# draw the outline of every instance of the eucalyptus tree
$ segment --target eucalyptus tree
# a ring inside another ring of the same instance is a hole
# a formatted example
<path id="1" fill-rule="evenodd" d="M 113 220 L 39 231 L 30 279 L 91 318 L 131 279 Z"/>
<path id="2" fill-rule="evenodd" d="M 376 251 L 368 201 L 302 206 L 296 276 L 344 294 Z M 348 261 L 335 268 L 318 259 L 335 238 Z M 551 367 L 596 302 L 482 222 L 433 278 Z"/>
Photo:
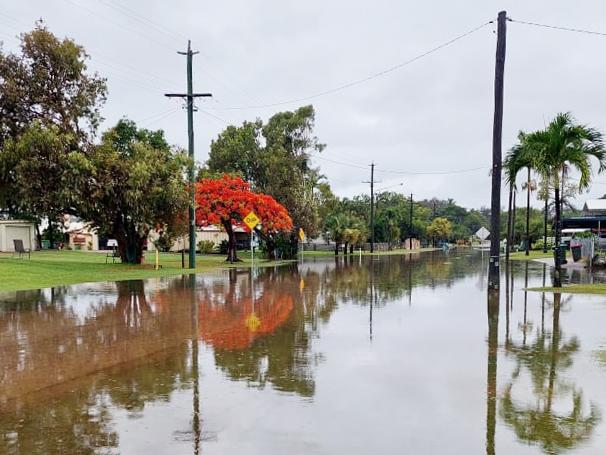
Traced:
<path id="1" fill-rule="evenodd" d="M 579 191 L 589 188 L 592 176 L 592 157 L 598 162 L 598 173 L 606 169 L 606 151 L 604 147 L 602 133 L 595 129 L 588 126 L 576 123 L 571 113 L 559 113 L 546 128 L 526 135 L 524 140 L 525 146 L 532 154 L 534 167 L 544 180 L 549 181 L 554 189 L 555 221 L 555 243 L 556 247 L 555 264 L 554 286 L 561 287 L 561 268 L 562 260 L 559 245 L 561 241 L 562 219 L 561 195 L 560 186 L 565 169 L 574 169 L 580 174 L 578 186 Z"/>

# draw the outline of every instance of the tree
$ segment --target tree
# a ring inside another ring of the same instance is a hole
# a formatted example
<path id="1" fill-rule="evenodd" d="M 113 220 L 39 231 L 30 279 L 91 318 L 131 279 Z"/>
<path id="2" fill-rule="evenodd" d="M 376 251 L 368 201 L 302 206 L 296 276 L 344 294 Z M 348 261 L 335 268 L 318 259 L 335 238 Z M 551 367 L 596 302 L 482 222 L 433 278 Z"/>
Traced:
<path id="1" fill-rule="evenodd" d="M 318 171 L 310 166 L 310 154 L 320 152 L 324 147 L 313 134 L 315 115 L 313 106 L 305 106 L 291 112 L 281 112 L 274 115 L 264 124 L 261 120 L 243 123 L 240 127 L 229 126 L 212 142 L 207 167 L 211 172 L 230 173 L 237 174 L 249 181 L 253 189 L 269 195 L 286 207 L 293 221 L 293 229 L 288 235 L 291 256 L 296 253 L 298 242 L 297 231 L 301 227 L 309 237 L 316 237 L 320 223 L 318 215 L 318 207 L 321 201 L 318 188 L 323 178 Z"/>
<path id="2" fill-rule="evenodd" d="M 106 98 L 106 81 L 97 75 L 87 73 L 86 61 L 88 56 L 83 48 L 70 39 L 59 39 L 49 31 L 42 22 L 38 22 L 34 30 L 21 36 L 20 53 L 4 53 L 0 48 L 0 209 L 13 215 L 28 216 L 35 219 L 63 211 L 65 202 L 59 195 L 52 192 L 64 183 L 65 175 L 61 172 L 64 156 L 76 150 L 82 150 L 92 139 L 101 119 L 100 109 Z M 24 174 L 32 186 L 47 186 L 48 197 L 43 205 L 33 206 L 26 192 L 20 191 Z M 23 141 L 18 155 L 13 154 L 19 142 Z M 25 172 L 22 161 L 32 161 Z M 48 167 L 40 165 L 52 157 Z M 30 149 L 26 149 L 28 144 L 35 145 Z"/>
<path id="3" fill-rule="evenodd" d="M 267 195 L 251 191 L 250 185 L 239 177 L 225 174 L 219 178 L 205 178 L 196 184 L 196 221 L 198 225 L 221 224 L 228 235 L 228 251 L 227 262 L 238 262 L 234 226 L 246 226 L 242 221 L 250 212 L 254 212 L 261 220 L 260 232 L 267 245 L 270 258 L 273 258 L 275 237 L 278 233 L 292 230 L 293 224 L 287 210 L 273 198 Z"/>
<path id="4" fill-rule="evenodd" d="M 448 238 L 451 234 L 452 230 L 451 222 L 447 219 L 442 217 L 437 217 L 439 218 L 435 218 L 427 228 L 427 233 L 430 237 L 435 238 L 439 240 Z"/>
<path id="5" fill-rule="evenodd" d="M 555 242 L 556 246 L 554 286 L 561 287 L 561 268 L 562 260 L 559 249 L 561 241 L 562 218 L 560 185 L 565 167 L 575 168 L 580 174 L 579 183 L 579 190 L 587 189 L 591 181 L 592 157 L 596 159 L 599 165 L 598 172 L 602 172 L 606 167 L 606 151 L 603 144 L 602 133 L 590 127 L 576 123 L 570 113 L 559 113 L 545 129 L 528 134 L 525 139 L 526 145 L 532 154 L 534 167 L 544 180 L 550 181 L 554 190 L 555 218 Z"/>
<path id="6" fill-rule="evenodd" d="M 162 231 L 165 235 L 172 230 L 182 229 L 187 206 L 187 188 L 184 177 L 189 161 L 182 151 L 170 149 L 161 130 L 153 131 L 137 128 L 134 122 L 123 119 L 114 127 L 104 133 L 101 144 L 91 147 L 87 153 L 72 154 L 73 167 L 80 171 L 74 173 L 73 191 L 79 191 L 77 213 L 104 234 L 110 235 L 118 241 L 118 249 L 122 262 L 138 264 L 142 261 L 143 248 L 151 230 Z"/>
<path id="7" fill-rule="evenodd" d="M 49 223 L 49 233 L 54 232 L 53 225 L 62 214 L 75 214 L 74 209 L 78 194 L 73 191 L 69 182 L 73 182 L 70 155 L 72 151 L 72 136 L 62 132 L 57 125 L 45 126 L 37 120 L 16 140 L 10 139 L 5 142 L 4 150 L 0 156 L 0 172 L 9 177 L 11 184 L 10 194 L 12 201 L 13 213 L 28 214 L 36 220 L 46 218 Z"/>

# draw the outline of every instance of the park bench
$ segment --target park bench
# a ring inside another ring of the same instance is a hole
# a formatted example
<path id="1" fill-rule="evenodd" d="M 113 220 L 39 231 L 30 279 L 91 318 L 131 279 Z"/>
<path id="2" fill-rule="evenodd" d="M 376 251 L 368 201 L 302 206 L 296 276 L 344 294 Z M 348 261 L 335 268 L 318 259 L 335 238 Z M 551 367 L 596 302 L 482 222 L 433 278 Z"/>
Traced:
<path id="1" fill-rule="evenodd" d="M 112 251 L 107 253 L 106 256 L 106 265 L 111 257 L 112 263 L 115 263 L 116 259 L 120 259 L 121 261 L 120 255 L 116 247 L 114 246 L 112 249 Z"/>
<path id="2" fill-rule="evenodd" d="M 28 259 L 31 259 L 31 253 L 30 249 L 28 249 L 24 248 L 24 245 L 22 240 L 18 239 L 13 239 L 14 249 L 14 253 L 18 253 L 19 255 L 19 259 L 24 258 L 22 257 L 26 254 L 28 255 Z"/>

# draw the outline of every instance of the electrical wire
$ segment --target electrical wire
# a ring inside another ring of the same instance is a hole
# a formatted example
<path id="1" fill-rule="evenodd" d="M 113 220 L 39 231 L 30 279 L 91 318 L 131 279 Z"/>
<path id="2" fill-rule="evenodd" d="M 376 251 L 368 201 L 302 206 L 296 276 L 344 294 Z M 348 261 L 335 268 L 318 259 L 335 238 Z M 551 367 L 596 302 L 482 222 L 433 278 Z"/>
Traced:
<path id="1" fill-rule="evenodd" d="M 438 175 L 461 174 L 481 170 L 485 170 L 489 168 L 488 166 L 482 166 L 480 167 L 469 168 L 450 171 L 425 171 L 419 172 L 399 170 L 387 170 L 375 169 L 375 173 L 385 173 L 407 175 Z M 336 164 L 337 164 L 354 168 L 367 170 L 369 165 L 364 165 L 348 162 L 344 162 L 328 158 L 315 154 L 311 154 L 311 157 Z"/>
<path id="2" fill-rule="evenodd" d="M 308 96 L 271 103 L 252 106 L 220 107 L 212 108 L 218 110 L 231 110 L 254 109 L 282 106 L 282 105 L 302 102 L 334 93 L 356 86 L 398 70 L 413 63 L 438 51 L 449 46 L 462 39 L 480 30 L 494 22 L 491 20 L 480 25 L 443 43 L 417 55 L 405 61 L 392 66 L 362 78 L 351 81 L 346 83 Z"/>
<path id="3" fill-rule="evenodd" d="M 575 28 L 570 27 L 558 26 L 527 21 L 518 20 L 514 19 L 509 19 L 510 22 L 526 25 L 544 28 L 556 30 L 563 31 L 578 33 L 590 34 L 591 35 L 606 36 L 606 32 L 601 32 Z"/>

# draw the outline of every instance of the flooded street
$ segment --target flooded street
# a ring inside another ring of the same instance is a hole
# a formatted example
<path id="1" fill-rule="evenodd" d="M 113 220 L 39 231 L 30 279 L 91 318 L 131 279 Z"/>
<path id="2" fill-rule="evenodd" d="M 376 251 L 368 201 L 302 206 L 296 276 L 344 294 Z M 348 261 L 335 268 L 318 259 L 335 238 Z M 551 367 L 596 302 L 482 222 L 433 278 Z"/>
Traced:
<path id="1" fill-rule="evenodd" d="M 486 289 L 487 256 L 467 250 L 390 256 L 308 259 L 299 264 L 250 271 L 233 269 L 210 274 L 139 281 L 90 284 L 0 294 L 0 454 L 144 453 L 149 454 L 390 454 L 394 453 L 437 454 L 595 454 L 606 453 L 606 296 L 557 295 L 523 291 L 550 282 L 549 268 L 537 262 L 513 263 L 511 277 L 502 276 L 501 298 L 488 300 Z M 592 279 L 582 270 L 569 277 L 576 282 Z"/>

